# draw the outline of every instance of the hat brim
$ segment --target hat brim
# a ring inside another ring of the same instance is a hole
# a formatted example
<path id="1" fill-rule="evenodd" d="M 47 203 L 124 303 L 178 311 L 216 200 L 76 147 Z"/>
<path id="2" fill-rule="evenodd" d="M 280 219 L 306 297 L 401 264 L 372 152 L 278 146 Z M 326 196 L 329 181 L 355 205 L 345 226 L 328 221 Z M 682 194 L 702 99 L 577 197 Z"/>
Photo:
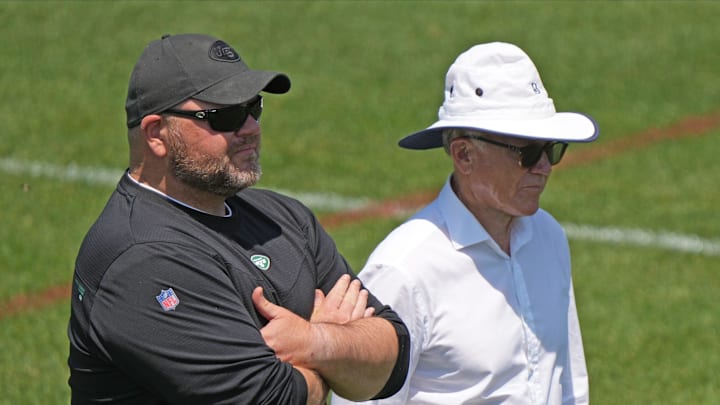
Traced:
<path id="1" fill-rule="evenodd" d="M 519 119 L 506 119 L 480 120 L 466 119 L 440 120 L 424 130 L 408 135 L 399 141 L 399 146 L 409 149 L 427 149 L 443 147 L 442 133 L 445 129 L 462 128 L 486 132 L 504 136 L 525 138 L 551 141 L 580 142 L 591 142 L 599 136 L 599 128 L 594 119 L 584 113 L 562 112 L 547 118 L 518 120 Z"/>
<path id="2" fill-rule="evenodd" d="M 238 104 L 246 101 L 256 96 L 259 92 L 263 91 L 275 94 L 282 94 L 288 92 L 291 86 L 290 79 L 284 74 L 276 72 L 252 70 L 238 73 L 227 78 L 203 90 L 192 96 L 195 99 L 212 103 L 227 105 Z"/>

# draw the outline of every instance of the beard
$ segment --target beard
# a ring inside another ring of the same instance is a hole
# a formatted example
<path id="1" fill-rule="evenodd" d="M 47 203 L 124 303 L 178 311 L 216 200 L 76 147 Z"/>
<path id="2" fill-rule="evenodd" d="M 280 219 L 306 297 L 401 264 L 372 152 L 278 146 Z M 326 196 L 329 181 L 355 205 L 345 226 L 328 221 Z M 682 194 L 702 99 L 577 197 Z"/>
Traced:
<path id="1" fill-rule="evenodd" d="M 191 156 L 177 129 L 172 126 L 169 128 L 168 147 L 171 169 L 175 177 L 184 183 L 196 189 L 211 193 L 226 198 L 234 195 L 243 189 L 254 185 L 259 181 L 262 172 L 259 162 L 259 156 L 255 154 L 245 162 L 251 164 L 249 169 L 241 169 L 236 166 L 227 155 L 217 157 L 199 154 Z"/>

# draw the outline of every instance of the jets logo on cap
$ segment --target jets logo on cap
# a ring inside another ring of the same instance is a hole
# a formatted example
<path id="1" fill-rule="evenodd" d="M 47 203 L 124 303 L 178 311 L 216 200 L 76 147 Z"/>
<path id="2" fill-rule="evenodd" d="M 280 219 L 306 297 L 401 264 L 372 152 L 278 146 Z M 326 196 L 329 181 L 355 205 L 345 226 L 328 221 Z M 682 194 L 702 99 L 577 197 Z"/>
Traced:
<path id="1" fill-rule="evenodd" d="M 257 254 L 252 256 L 251 257 L 250 259 L 256 267 L 264 271 L 269 269 L 270 267 L 270 259 L 266 256 Z"/>
<path id="2" fill-rule="evenodd" d="M 226 62 L 235 62 L 240 60 L 239 54 L 229 45 L 225 41 L 218 40 L 212 44 L 209 53 L 210 58 L 217 61 Z"/>

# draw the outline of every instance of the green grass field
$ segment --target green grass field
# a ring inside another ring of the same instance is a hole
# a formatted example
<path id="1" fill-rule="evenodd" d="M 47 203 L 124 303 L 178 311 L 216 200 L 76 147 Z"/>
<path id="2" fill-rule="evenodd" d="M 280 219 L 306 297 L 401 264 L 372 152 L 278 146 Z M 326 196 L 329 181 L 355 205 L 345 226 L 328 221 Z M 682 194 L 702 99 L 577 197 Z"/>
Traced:
<path id="1" fill-rule="evenodd" d="M 606 232 L 594 239 L 570 233 L 577 298 L 591 381 L 591 398 L 595 404 L 715 404 L 720 399 L 720 247 L 720 160 L 715 156 L 720 150 L 720 3 L 655 1 L 510 1 L 506 2 L 424 1 L 294 1 L 241 2 L 139 1 L 0 1 L 0 124 L 0 207 L 0 404 L 69 404 L 66 330 L 68 298 L 36 305 L 48 289 L 69 284 L 79 243 L 114 188 L 110 181 L 93 182 L 93 176 L 123 172 L 127 159 L 124 106 L 128 75 L 145 44 L 165 33 L 198 32 L 213 34 L 231 43 L 252 67 L 285 71 L 294 82 L 290 94 L 265 97 L 262 186 L 305 196 L 340 196 L 345 201 L 381 201 L 439 189 L 451 167 L 441 151 L 404 151 L 395 146 L 399 137 L 433 123 L 441 101 L 444 75 L 453 58 L 473 44 L 497 40 L 517 43 L 533 57 L 558 110 L 589 112 L 599 121 L 602 135 L 596 143 L 572 146 L 567 153 L 589 156 L 613 145 L 628 145 L 582 163 L 558 167 L 543 197 L 543 206 L 563 222 L 628 236 L 633 229 L 655 236 L 648 241 L 610 239 Z M 329 228 L 339 247 L 357 270 L 384 235 L 405 217 L 365 219 Z M 633 141 L 649 131 L 667 134 L 676 127 L 671 136 L 644 143 Z M 687 239 L 705 242 L 705 251 L 682 250 Z M 682 123 L 691 116 L 715 122 L 704 128 Z M 309 203 L 321 218 L 334 209 Z M 21 295 L 30 299 L 17 308 Z"/>

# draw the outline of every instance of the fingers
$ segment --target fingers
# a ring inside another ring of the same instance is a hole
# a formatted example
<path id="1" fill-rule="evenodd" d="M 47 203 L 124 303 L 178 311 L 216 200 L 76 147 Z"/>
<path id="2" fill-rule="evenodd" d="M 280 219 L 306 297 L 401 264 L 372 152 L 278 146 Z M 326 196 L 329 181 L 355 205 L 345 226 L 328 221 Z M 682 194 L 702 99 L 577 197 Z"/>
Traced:
<path id="1" fill-rule="evenodd" d="M 315 293 L 313 313 L 310 320 L 315 323 L 320 322 L 324 322 L 342 324 L 366 317 L 374 316 L 374 309 L 368 307 L 369 291 L 362 289 L 362 283 L 357 279 L 353 280 L 350 275 L 347 274 L 340 277 L 336 282 L 327 295 L 323 294 L 322 290 L 316 290 Z"/>
<path id="2" fill-rule="evenodd" d="M 362 306 L 363 311 L 367 304 L 367 292 L 364 293 L 365 297 L 364 301 L 362 300 L 361 295 L 361 282 L 356 279 L 351 282 L 348 287 L 339 308 L 343 312 L 355 315 L 355 311 L 358 306 Z M 354 320 L 358 318 L 353 317 Z"/>
<path id="3" fill-rule="evenodd" d="M 357 298 L 354 306 L 352 310 L 351 319 L 354 320 L 364 317 L 364 314 L 367 307 L 368 291 L 363 289 L 357 293 Z M 360 284 L 358 281 L 358 285 Z"/>
<path id="4" fill-rule="evenodd" d="M 332 289 L 330 290 L 325 298 L 326 304 L 333 308 L 340 308 L 342 304 L 351 281 L 351 277 L 345 273 L 338 279 Z"/>
<path id="5" fill-rule="evenodd" d="M 332 308 L 336 308 L 343 312 L 350 314 L 354 313 L 356 307 L 360 298 L 361 282 L 357 279 L 351 281 L 351 277 L 346 274 L 341 276 L 325 298 L 325 304 Z M 367 303 L 367 296 L 362 303 L 364 309 Z"/>
<path id="6" fill-rule="evenodd" d="M 325 297 L 321 289 L 316 289 L 315 294 L 313 312 L 311 316 L 311 321 L 313 318 L 318 319 L 316 318 L 322 311 L 322 306 L 325 300 Z"/>
<path id="7" fill-rule="evenodd" d="M 262 316 L 268 320 L 271 320 L 278 316 L 279 314 L 280 307 L 267 300 L 264 296 L 262 287 L 256 287 L 252 294 L 252 299 L 255 306 L 258 311 Z"/>
<path id="8" fill-rule="evenodd" d="M 343 275 L 337 282 L 325 298 L 324 304 L 332 310 L 337 310 L 339 314 L 344 314 L 343 317 L 346 321 L 350 321 L 373 315 L 374 309 L 368 312 L 367 306 L 369 295 L 368 291 L 362 288 L 362 284 L 359 279 L 352 280 L 349 275 Z M 318 303 L 316 296 L 316 304 Z"/>
<path id="9" fill-rule="evenodd" d="M 314 306 L 315 308 L 319 308 L 323 304 L 325 297 L 321 289 L 316 289 L 315 292 Z"/>

